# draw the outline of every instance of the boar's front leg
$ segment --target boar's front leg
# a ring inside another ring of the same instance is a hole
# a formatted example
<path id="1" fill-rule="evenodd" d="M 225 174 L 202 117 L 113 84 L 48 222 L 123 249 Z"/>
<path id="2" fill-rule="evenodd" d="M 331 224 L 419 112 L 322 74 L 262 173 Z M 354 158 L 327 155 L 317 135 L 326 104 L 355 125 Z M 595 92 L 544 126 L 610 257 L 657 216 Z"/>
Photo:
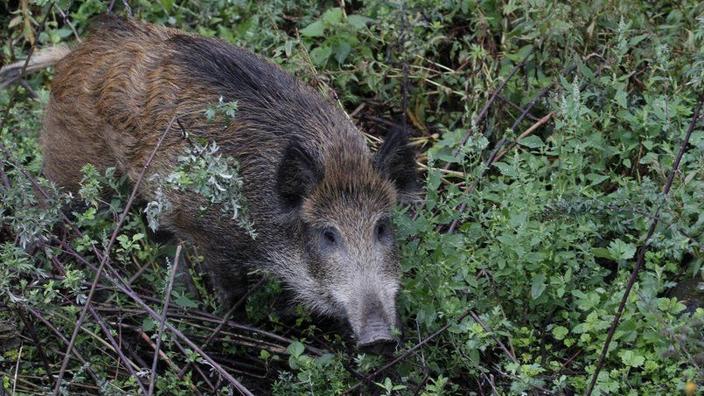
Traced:
<path id="1" fill-rule="evenodd" d="M 242 263 L 242 258 L 235 255 L 216 246 L 211 245 L 203 247 L 205 261 L 204 265 L 219 300 L 221 304 L 221 308 L 226 311 L 240 300 L 246 293 L 248 284 L 246 267 Z"/>
<path id="2" fill-rule="evenodd" d="M 222 217 L 217 209 L 211 212 L 199 213 L 198 208 L 203 207 L 204 203 L 191 201 L 192 197 L 186 197 L 170 193 L 168 198 L 174 207 L 160 219 L 160 224 L 175 234 L 177 239 L 189 242 L 197 248 L 198 254 L 204 257 L 203 267 L 217 295 L 223 310 L 227 310 L 241 298 L 247 291 L 247 264 L 255 253 L 253 241 L 250 237 L 228 224 L 222 221 Z"/>

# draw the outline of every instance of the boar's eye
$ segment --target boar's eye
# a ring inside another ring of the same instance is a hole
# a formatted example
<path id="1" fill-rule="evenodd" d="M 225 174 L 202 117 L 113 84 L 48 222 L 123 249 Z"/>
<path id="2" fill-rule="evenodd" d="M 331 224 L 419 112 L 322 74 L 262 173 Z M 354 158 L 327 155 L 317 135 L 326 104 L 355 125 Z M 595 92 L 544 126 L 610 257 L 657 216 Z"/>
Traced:
<path id="1" fill-rule="evenodd" d="M 331 227 L 323 229 L 321 234 L 322 238 L 323 245 L 327 247 L 334 247 L 338 244 L 339 240 L 339 235 L 337 231 Z"/>

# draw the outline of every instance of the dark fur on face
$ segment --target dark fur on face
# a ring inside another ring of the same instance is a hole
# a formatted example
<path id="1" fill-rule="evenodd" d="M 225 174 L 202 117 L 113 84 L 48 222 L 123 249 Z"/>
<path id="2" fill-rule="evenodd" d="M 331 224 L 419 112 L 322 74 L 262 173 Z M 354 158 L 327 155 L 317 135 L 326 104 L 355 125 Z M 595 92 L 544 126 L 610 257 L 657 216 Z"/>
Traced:
<path id="1" fill-rule="evenodd" d="M 347 318 L 360 342 L 383 338 L 389 327 L 396 324 L 395 300 L 400 274 L 390 215 L 397 200 L 405 198 L 416 186 L 413 154 L 404 132 L 392 131 L 376 155 L 372 155 L 359 131 L 341 109 L 273 64 L 249 52 L 226 43 L 136 21 L 106 16 L 95 20 L 89 37 L 57 65 L 52 94 L 45 116 L 42 140 L 45 174 L 63 188 L 75 191 L 80 183 L 82 165 L 91 162 L 100 170 L 113 166 L 134 181 L 161 134 L 175 116 L 191 135 L 218 143 L 223 154 L 238 159 L 249 213 L 259 236 L 254 241 L 235 222 L 214 209 L 201 215 L 202 197 L 165 190 L 172 209 L 164 214 L 162 226 L 198 246 L 206 258 L 206 266 L 225 305 L 243 293 L 243 271 L 248 268 L 264 268 L 281 277 L 302 301 L 319 312 Z M 153 174 L 167 175 L 188 143 L 177 131 L 169 134 L 158 152 L 138 193 L 143 200 L 153 199 L 157 185 L 150 181 Z M 233 123 L 207 123 L 202 110 L 221 99 L 238 102 L 238 111 Z"/>

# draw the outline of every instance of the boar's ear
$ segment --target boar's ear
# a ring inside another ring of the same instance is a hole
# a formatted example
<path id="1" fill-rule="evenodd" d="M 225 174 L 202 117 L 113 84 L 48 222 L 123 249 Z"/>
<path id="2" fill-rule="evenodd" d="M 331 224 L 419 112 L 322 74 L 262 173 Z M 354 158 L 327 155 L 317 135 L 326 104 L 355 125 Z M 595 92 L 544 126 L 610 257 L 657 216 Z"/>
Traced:
<path id="1" fill-rule="evenodd" d="M 276 189 L 284 204 L 289 210 L 298 208 L 305 197 L 309 195 L 316 185 L 323 178 L 323 169 L 318 163 L 302 146 L 298 141 L 291 141 L 285 150 L 281 161 L 278 167 L 276 175 Z"/>
<path id="2" fill-rule="evenodd" d="M 397 190 L 400 202 L 409 202 L 415 199 L 419 191 L 415 161 L 415 154 L 408 141 L 408 134 L 400 128 L 394 128 L 387 135 L 385 141 L 377 152 L 374 159 L 374 166 L 379 172 L 393 182 Z"/>

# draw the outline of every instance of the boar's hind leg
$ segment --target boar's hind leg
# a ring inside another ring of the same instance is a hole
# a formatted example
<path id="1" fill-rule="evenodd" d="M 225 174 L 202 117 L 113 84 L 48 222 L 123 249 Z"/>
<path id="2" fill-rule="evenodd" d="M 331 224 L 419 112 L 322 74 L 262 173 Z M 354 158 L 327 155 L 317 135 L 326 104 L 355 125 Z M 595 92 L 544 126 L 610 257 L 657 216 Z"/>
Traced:
<path id="1" fill-rule="evenodd" d="M 111 153 L 104 143 L 96 125 L 87 125 L 83 114 L 78 114 L 55 102 L 50 100 L 44 121 L 44 126 L 40 141 L 41 148 L 44 156 L 43 161 L 43 172 L 45 176 L 59 186 L 69 191 L 77 192 L 82 176 L 81 168 L 88 163 L 95 165 L 99 172 L 103 173 L 107 167 L 116 165 Z"/>

